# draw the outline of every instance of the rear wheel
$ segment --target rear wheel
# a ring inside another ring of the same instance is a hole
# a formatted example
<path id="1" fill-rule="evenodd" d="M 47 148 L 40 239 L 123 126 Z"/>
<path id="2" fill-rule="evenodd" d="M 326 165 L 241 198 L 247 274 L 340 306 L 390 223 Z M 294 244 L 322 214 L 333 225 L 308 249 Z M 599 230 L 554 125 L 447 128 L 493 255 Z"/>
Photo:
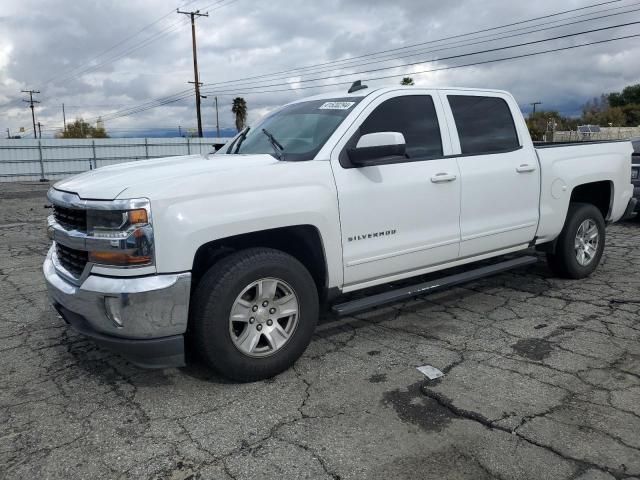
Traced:
<path id="1" fill-rule="evenodd" d="M 200 354 L 207 363 L 221 374 L 232 379 L 242 381 L 253 381 L 271 377 L 290 367 L 302 354 L 310 342 L 318 317 L 318 297 L 315 282 L 305 267 L 293 257 L 281 251 L 263 248 L 255 248 L 237 252 L 225 258 L 211 268 L 202 279 L 194 295 L 192 313 L 192 326 L 195 343 Z"/>
<path id="2" fill-rule="evenodd" d="M 569 207 L 564 227 L 557 240 L 555 252 L 547 254 L 547 261 L 552 271 L 559 276 L 566 278 L 578 279 L 587 277 L 595 270 L 601 259 L 605 242 L 605 225 L 603 217 L 599 209 L 592 204 L 582 203 L 572 203 Z"/>

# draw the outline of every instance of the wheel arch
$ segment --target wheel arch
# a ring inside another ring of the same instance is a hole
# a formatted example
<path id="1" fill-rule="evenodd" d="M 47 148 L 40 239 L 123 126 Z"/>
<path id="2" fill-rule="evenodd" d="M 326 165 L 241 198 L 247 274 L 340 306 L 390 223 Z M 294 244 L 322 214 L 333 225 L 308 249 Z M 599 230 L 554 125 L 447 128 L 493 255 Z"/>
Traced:
<path id="1" fill-rule="evenodd" d="M 235 235 L 210 241 L 200 246 L 195 253 L 192 268 L 192 293 L 208 269 L 223 258 L 234 252 L 248 248 L 261 247 L 271 248 L 282 251 L 292 256 L 302 263 L 309 271 L 314 280 L 320 298 L 323 299 L 327 296 L 329 280 L 327 257 L 322 237 L 318 228 L 312 225 L 304 224 L 291 226 L 275 228 Z"/>
<path id="2" fill-rule="evenodd" d="M 614 190 L 614 185 L 612 181 L 608 180 L 588 182 L 574 186 L 566 206 L 562 227 L 563 229 L 569 217 L 570 205 L 577 203 L 585 203 L 594 205 L 601 213 L 605 221 L 610 217 L 613 208 Z M 562 233 L 558 231 L 558 235 L 550 241 L 536 245 L 536 250 L 548 253 L 555 253 L 558 237 Z"/>
<path id="3" fill-rule="evenodd" d="M 587 203 L 592 204 L 598 208 L 602 214 L 603 218 L 606 220 L 610 217 L 613 205 L 614 191 L 614 186 L 612 181 L 608 180 L 589 182 L 574 186 L 571 193 L 569 204 L 574 203 Z M 565 220 L 566 223 L 566 215 Z"/>

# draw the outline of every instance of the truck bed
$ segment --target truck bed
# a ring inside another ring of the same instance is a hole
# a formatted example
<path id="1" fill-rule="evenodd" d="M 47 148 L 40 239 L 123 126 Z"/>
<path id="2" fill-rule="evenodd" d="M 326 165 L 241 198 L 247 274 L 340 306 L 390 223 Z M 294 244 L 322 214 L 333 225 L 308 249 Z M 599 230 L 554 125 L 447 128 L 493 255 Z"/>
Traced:
<path id="1" fill-rule="evenodd" d="M 583 141 L 577 141 L 555 142 L 533 142 L 536 149 L 553 148 L 567 146 L 594 145 L 595 144 L 620 143 L 628 143 L 629 140 L 588 140 Z"/>
<path id="2" fill-rule="evenodd" d="M 537 234 L 538 243 L 552 239 L 562 228 L 570 199 L 575 186 L 599 182 L 607 182 L 612 189 L 611 202 L 607 212 L 602 212 L 606 220 L 613 222 L 621 218 L 633 193 L 633 188 L 630 181 L 631 171 L 631 156 L 633 149 L 630 141 L 612 140 L 614 141 L 602 141 L 535 145 L 535 149 L 541 169 L 540 221 Z"/>

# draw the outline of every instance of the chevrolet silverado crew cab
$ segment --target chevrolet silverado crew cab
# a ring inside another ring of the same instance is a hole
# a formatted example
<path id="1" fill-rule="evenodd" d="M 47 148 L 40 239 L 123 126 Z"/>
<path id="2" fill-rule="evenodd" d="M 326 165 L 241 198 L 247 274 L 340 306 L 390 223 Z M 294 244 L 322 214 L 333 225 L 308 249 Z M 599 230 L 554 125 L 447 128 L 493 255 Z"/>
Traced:
<path id="1" fill-rule="evenodd" d="M 273 376 L 292 365 L 310 343 L 321 305 L 332 305 L 340 315 L 409 297 L 532 261 L 532 256 L 512 255 L 535 247 L 544 250 L 553 273 L 577 280 L 592 273 L 600 261 L 605 243 L 605 223 L 616 221 L 635 207 L 630 180 L 631 143 L 621 141 L 535 148 L 515 99 L 504 91 L 455 88 L 439 89 L 411 87 L 367 88 L 357 82 L 347 91 L 291 102 L 245 130 L 216 153 L 139 161 L 100 168 L 56 183 L 47 193 L 54 212 L 48 219 L 48 233 L 53 242 L 43 266 L 51 302 L 63 318 L 77 330 L 144 367 L 184 366 L 186 349 L 197 352 L 213 369 L 234 380 L 249 381 Z M 434 281 L 368 295 L 372 287 L 480 261 L 486 262 Z M 354 301 L 344 294 L 361 290 Z M 487 266 L 491 257 L 504 257 Z"/>

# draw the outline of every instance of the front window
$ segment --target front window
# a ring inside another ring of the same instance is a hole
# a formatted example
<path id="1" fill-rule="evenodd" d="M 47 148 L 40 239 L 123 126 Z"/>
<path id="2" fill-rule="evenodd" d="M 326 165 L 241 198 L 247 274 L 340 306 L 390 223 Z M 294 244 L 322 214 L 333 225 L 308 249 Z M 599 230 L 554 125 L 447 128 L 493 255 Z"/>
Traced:
<path id="1" fill-rule="evenodd" d="M 440 129 L 437 115 L 432 97 L 427 95 L 404 95 L 389 99 L 379 105 L 362 124 L 359 131 L 360 135 L 378 132 L 398 132 L 403 134 L 406 144 L 406 153 L 409 159 L 416 160 L 423 160 L 441 157 L 443 153 Z"/>
<path id="2" fill-rule="evenodd" d="M 249 128 L 244 139 L 241 134 L 227 147 L 222 148 L 218 153 L 227 154 L 270 154 L 287 161 L 301 161 L 313 159 L 324 144 L 359 101 L 361 97 L 327 99 L 297 103 L 283 108 L 267 116 L 256 125 Z M 275 146 L 263 129 L 267 131 L 283 147 L 279 153 L 279 147 Z"/>

